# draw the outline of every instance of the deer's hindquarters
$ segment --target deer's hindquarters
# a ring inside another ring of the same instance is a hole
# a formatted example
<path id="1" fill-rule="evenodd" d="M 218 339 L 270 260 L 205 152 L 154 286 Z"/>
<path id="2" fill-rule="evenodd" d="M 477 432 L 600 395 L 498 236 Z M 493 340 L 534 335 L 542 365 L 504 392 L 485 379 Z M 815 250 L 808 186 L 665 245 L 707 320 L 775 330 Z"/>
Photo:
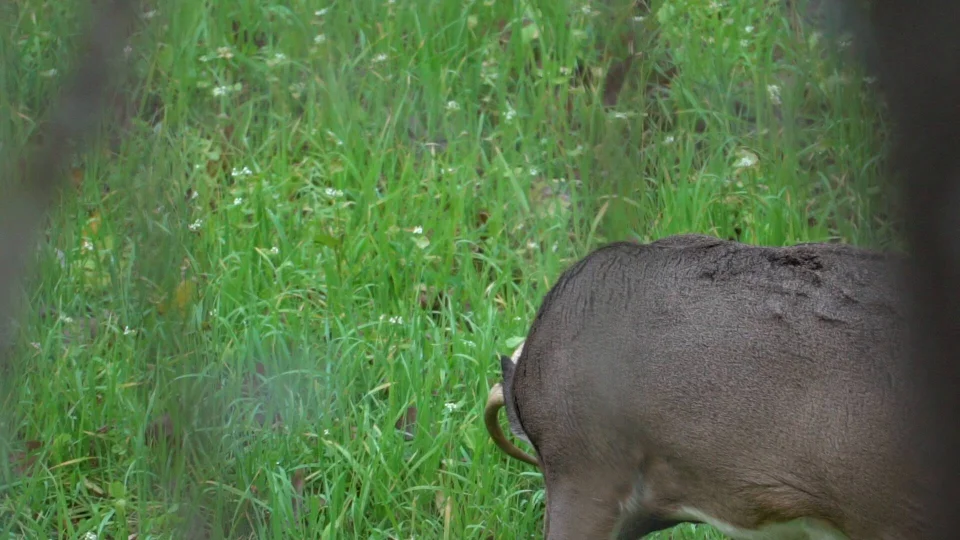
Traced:
<path id="1" fill-rule="evenodd" d="M 546 296 L 516 362 L 503 362 L 503 394 L 512 430 L 535 446 L 546 481 L 548 538 L 637 538 L 681 521 L 708 521 L 742 538 L 805 536 L 840 530 L 851 538 L 915 538 L 916 517 L 904 515 L 903 472 L 897 468 L 898 453 L 906 443 L 900 434 L 909 391 L 900 381 L 900 307 L 889 273 L 896 259 L 846 246 L 804 245 L 785 248 L 756 247 L 697 235 L 681 235 L 647 245 L 615 244 L 596 251 L 567 270 Z"/>

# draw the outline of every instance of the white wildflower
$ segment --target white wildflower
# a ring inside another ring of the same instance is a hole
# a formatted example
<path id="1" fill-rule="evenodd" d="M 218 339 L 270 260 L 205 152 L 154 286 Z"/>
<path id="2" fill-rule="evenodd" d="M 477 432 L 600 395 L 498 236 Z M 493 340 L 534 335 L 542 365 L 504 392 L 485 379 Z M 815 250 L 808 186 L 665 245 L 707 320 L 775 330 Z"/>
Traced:
<path id="1" fill-rule="evenodd" d="M 455 101 L 452 100 L 447 102 L 446 108 L 449 110 L 453 111 L 461 109 L 460 108 L 460 104 Z"/>
<path id="2" fill-rule="evenodd" d="M 328 13 L 330 8 L 328 7 L 329 8 L 325 8 L 315 11 L 315 16 L 320 17 L 322 17 Z"/>
<path id="3" fill-rule="evenodd" d="M 280 251 L 278 247 L 276 246 L 272 246 L 269 251 L 272 255 L 276 255 L 279 254 Z"/>
<path id="4" fill-rule="evenodd" d="M 771 84 L 772 85 L 767 85 L 767 91 L 769 96 L 772 103 L 776 105 L 781 105 L 780 88 L 779 86 Z"/>
<path id="5" fill-rule="evenodd" d="M 228 47 L 224 46 L 217 49 L 217 57 L 224 59 L 229 59 L 233 57 L 233 51 Z"/>
<path id="6" fill-rule="evenodd" d="M 423 234 L 423 230 L 422 226 L 417 226 L 413 228 L 411 232 L 414 234 Z"/>
<path id="7" fill-rule="evenodd" d="M 752 167 L 758 163 L 759 159 L 754 153 L 744 149 L 742 149 L 737 152 L 738 158 L 734 165 L 735 168 L 747 168 Z"/>
<path id="8" fill-rule="evenodd" d="M 319 34 L 314 37 L 314 43 L 319 45 L 326 42 L 326 38 L 325 34 Z"/>
<path id="9" fill-rule="evenodd" d="M 377 55 L 372 58 L 374 63 L 380 63 L 385 61 L 389 58 L 388 57 L 385 53 L 381 53 Z"/>
<path id="10" fill-rule="evenodd" d="M 188 224 L 188 229 L 191 231 L 195 232 L 201 228 L 203 222 L 202 219 L 198 219 L 193 223 L 189 225 Z"/>
<path id="11" fill-rule="evenodd" d="M 324 194 L 331 198 L 337 198 L 341 197 L 345 194 L 342 190 L 331 188 L 326 188 Z"/>
<path id="12" fill-rule="evenodd" d="M 241 197 L 236 197 L 233 202 L 234 207 L 235 206 L 238 206 L 242 204 L 243 200 L 243 198 Z"/>

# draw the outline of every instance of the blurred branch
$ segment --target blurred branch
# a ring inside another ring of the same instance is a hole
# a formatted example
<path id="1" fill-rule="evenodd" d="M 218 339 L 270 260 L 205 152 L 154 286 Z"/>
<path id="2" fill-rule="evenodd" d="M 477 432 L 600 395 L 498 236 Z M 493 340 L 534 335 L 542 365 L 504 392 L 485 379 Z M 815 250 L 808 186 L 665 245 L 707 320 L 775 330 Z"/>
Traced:
<path id="1" fill-rule="evenodd" d="M 47 120 L 28 146 L 13 155 L 14 159 L 6 159 L 7 164 L 16 163 L 18 168 L 7 173 L 13 178 L 4 185 L 5 195 L 0 205 L 0 313 L 4 318 L 0 323 L 5 331 L 1 337 L 0 367 L 9 367 L 11 324 L 17 311 L 17 292 L 27 269 L 27 258 L 35 244 L 44 217 L 51 209 L 56 195 L 67 180 L 65 168 L 74 152 L 82 150 L 98 130 L 109 91 L 119 74 L 121 54 L 135 26 L 135 2 L 131 0 L 108 0 L 104 2 L 93 2 L 90 21 L 74 60 L 75 70 L 51 106 Z"/>
<path id="2" fill-rule="evenodd" d="M 957 421 L 960 410 L 960 392 L 956 391 L 960 377 L 960 190 L 960 112 L 956 93 L 960 88 L 960 35 L 955 28 L 960 21 L 960 3 L 955 0 L 925 0 L 917 3 L 900 0 L 872 0 L 865 5 L 871 19 L 870 36 L 877 48 L 871 59 L 871 67 L 877 70 L 894 122 L 893 162 L 905 213 L 906 234 L 913 261 L 904 281 L 911 301 L 912 365 L 919 407 L 910 409 L 915 422 L 913 433 L 903 434 L 915 441 L 917 452 L 904 462 L 916 470 L 916 502 L 932 519 L 930 538 L 955 538 L 957 532 L 948 524 L 952 519 L 955 501 L 960 500 L 960 459 L 960 426 Z"/>

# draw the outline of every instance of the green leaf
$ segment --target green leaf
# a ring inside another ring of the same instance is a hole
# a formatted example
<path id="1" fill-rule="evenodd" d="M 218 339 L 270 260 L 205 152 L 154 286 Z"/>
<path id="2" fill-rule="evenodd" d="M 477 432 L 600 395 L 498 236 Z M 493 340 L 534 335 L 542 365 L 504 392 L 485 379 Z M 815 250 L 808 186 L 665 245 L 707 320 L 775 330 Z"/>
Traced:
<path id="1" fill-rule="evenodd" d="M 505 341 L 505 345 L 510 349 L 516 349 L 519 345 L 525 341 L 525 336 L 516 336 L 509 338 Z"/>
<path id="2" fill-rule="evenodd" d="M 108 492 L 111 498 L 116 499 L 121 499 L 125 497 L 126 493 L 125 487 L 122 483 L 118 481 L 113 481 L 109 486 Z"/>

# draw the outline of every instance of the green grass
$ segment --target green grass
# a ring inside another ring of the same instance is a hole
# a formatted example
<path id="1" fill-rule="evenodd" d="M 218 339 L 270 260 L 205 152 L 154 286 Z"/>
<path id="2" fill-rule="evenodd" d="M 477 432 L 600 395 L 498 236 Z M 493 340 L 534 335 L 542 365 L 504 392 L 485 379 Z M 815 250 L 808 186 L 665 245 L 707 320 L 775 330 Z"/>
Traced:
<path id="1" fill-rule="evenodd" d="M 502 455 L 489 440 L 480 418 L 488 389 L 500 376 L 495 354 L 509 352 L 508 341 L 524 335 L 542 296 L 563 268 L 603 242 L 698 231 L 765 245 L 828 240 L 883 247 L 893 241 L 879 184 L 884 131 L 868 85 L 856 71 L 825 53 L 830 45 L 777 0 L 734 0 L 717 9 L 700 0 L 663 0 L 646 19 L 611 3 L 438 0 L 270 1 L 204 2 L 176 0 L 163 3 L 131 46 L 133 115 L 74 165 L 78 191 L 64 198 L 40 250 L 20 331 L 21 365 L 5 408 L 0 527 L 27 537 L 183 538 L 183 527 L 232 538 L 521 538 L 541 534 L 544 482 L 537 472 Z M 73 3 L 27 0 L 3 5 L 0 142 L 7 148 L 27 140 L 55 89 L 78 27 Z M 602 106 L 602 71 L 627 53 L 619 36 L 633 30 L 638 57 L 614 108 Z M 685 526 L 662 538 L 720 538 L 707 527 Z M 571 84 L 578 60 L 594 75 L 592 82 Z"/>

